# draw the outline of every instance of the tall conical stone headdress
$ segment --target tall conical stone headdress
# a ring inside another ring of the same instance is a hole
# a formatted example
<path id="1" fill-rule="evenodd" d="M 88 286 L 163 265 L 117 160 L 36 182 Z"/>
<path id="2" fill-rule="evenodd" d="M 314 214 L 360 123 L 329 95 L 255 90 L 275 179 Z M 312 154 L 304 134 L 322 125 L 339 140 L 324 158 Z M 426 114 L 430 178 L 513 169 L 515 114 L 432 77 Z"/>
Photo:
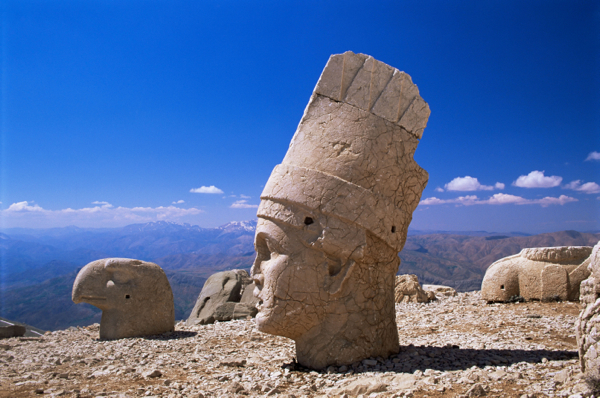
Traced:
<path id="1" fill-rule="evenodd" d="M 340 219 L 355 226 L 371 232 L 399 252 L 404 245 L 408 226 L 428 179 L 428 174 L 414 161 L 413 156 L 430 114 L 428 105 L 419 95 L 418 89 L 407 74 L 365 55 L 348 52 L 331 56 L 318 82 L 282 163 L 275 167 L 262 193 L 258 216 L 281 221 L 301 227 L 303 221 L 284 208 L 286 203 L 296 204 Z"/>

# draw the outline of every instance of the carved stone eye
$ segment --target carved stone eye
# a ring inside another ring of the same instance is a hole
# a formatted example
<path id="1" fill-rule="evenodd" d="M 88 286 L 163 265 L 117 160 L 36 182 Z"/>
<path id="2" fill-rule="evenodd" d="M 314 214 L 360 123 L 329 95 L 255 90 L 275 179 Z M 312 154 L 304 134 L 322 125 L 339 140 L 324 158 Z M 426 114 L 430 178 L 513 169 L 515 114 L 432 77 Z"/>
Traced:
<path id="1" fill-rule="evenodd" d="M 394 233 L 396 232 L 396 226 L 392 226 L 391 228 L 391 232 Z"/>
<path id="2" fill-rule="evenodd" d="M 334 276 L 338 274 L 341 270 L 342 268 L 342 264 L 340 259 L 336 259 L 327 257 L 328 272 L 330 276 Z"/>
<path id="3" fill-rule="evenodd" d="M 125 299 L 130 299 L 130 295 L 128 293 L 126 296 L 125 294 Z"/>
<path id="4" fill-rule="evenodd" d="M 305 217 L 304 222 L 304 224 L 308 226 L 309 225 L 313 224 L 314 222 L 314 220 L 310 217 Z"/>

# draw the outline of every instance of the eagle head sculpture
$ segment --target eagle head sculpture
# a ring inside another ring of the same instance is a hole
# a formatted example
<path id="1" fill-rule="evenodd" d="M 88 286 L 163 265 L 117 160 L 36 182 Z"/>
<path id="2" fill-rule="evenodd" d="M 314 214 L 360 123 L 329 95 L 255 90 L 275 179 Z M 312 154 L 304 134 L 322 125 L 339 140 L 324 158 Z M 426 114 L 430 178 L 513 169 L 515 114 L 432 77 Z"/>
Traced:
<path id="1" fill-rule="evenodd" d="M 83 302 L 88 303 L 102 310 L 100 329 L 100 339 L 115 339 L 160 334 L 174 330 L 174 306 L 172 290 L 165 274 L 161 267 L 156 264 L 133 259 L 119 258 L 108 258 L 91 262 L 81 269 L 76 278 L 73 286 L 72 299 L 76 304 Z"/>

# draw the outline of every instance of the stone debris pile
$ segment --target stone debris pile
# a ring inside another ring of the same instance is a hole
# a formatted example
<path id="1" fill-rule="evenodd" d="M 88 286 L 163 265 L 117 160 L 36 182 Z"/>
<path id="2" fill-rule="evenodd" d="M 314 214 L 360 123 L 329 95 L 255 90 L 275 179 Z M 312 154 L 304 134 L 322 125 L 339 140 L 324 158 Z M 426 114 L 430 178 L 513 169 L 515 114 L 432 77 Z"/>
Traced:
<path id="1" fill-rule="evenodd" d="M 385 358 L 380 357 L 368 358 L 347 366 L 331 366 L 319 372 L 300 367 L 294 360 L 295 349 L 293 340 L 258 332 L 254 319 L 191 326 L 179 321 L 174 332 L 156 336 L 115 340 L 99 340 L 99 325 L 48 333 L 40 338 L 14 338 L 2 340 L 0 347 L 0 397 L 60 396 L 65 397 L 234 397 L 238 396 L 319 397 L 351 397 L 361 393 L 366 397 L 444 397 L 471 396 L 478 391 L 497 397 L 567 397 L 573 394 L 589 395 L 589 387 L 580 376 L 575 335 L 575 325 L 580 305 L 568 302 L 497 304 L 485 304 L 478 291 L 449 297 L 442 296 L 436 302 L 396 304 L 397 329 L 399 333 L 400 352 Z"/>

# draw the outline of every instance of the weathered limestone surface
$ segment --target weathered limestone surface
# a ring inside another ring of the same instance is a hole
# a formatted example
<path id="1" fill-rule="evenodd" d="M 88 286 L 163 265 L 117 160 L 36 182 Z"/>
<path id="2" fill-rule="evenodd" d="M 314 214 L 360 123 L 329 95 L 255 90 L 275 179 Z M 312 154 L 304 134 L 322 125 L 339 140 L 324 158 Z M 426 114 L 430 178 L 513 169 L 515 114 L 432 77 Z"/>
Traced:
<path id="1" fill-rule="evenodd" d="M 408 274 L 404 275 L 397 275 L 395 285 L 395 303 L 425 303 L 436 300 L 435 292 L 429 291 L 425 291 L 421 286 L 416 275 Z"/>
<path id="2" fill-rule="evenodd" d="M 408 75 L 366 55 L 347 52 L 331 56 L 317 84 L 284 159 L 273 171 L 261 196 L 255 242 L 257 256 L 252 272 L 256 285 L 255 293 L 261 301 L 256 321 L 260 331 L 295 339 L 298 362 L 306 367 L 321 369 L 331 365 L 346 365 L 371 356 L 385 357 L 398 351 L 398 338 L 394 320 L 394 278 L 399 266 L 398 252 L 404 247 L 408 226 L 428 178 L 427 173 L 414 161 L 413 156 L 429 116 L 429 109 Z"/>
<path id="3" fill-rule="evenodd" d="M 520 296 L 527 300 L 552 300 L 557 299 L 575 301 L 579 299 L 579 291 L 580 283 L 590 275 L 588 268 L 589 258 L 593 247 L 581 246 L 566 246 L 561 247 L 529 248 L 523 249 L 519 254 L 503 258 L 492 264 L 487 270 L 482 283 L 482 297 L 489 302 L 505 302 L 516 296 Z"/>
<path id="4" fill-rule="evenodd" d="M 600 383 L 600 241 L 594 248 L 590 260 L 588 268 L 591 274 L 588 279 L 581 283 L 581 293 L 580 300 L 583 308 L 576 323 L 576 331 L 581 369 L 584 374 L 598 383 Z"/>
<path id="5" fill-rule="evenodd" d="M 80 270 L 73 285 L 72 300 L 76 303 L 86 302 L 97 307 L 103 311 L 99 333 L 101 339 L 115 339 L 158 334 L 173 331 L 175 322 L 173 295 L 169 282 L 162 268 L 156 264 L 133 259 L 117 258 L 108 258 L 95 261 L 88 264 Z"/>
<path id="6" fill-rule="evenodd" d="M 205 283 L 202 290 L 190 315 L 187 320 L 187 325 L 206 324 L 214 323 L 216 321 L 228 321 L 234 319 L 241 319 L 250 316 L 255 316 L 257 312 L 256 305 L 258 300 L 251 295 L 254 288 L 252 280 L 246 270 L 230 270 L 216 273 L 210 276 Z"/>
<path id="7" fill-rule="evenodd" d="M 428 292 L 430 291 L 439 296 L 453 297 L 457 295 L 457 291 L 453 288 L 448 286 L 440 285 L 434 285 L 426 284 L 422 285 L 423 290 L 424 290 Z"/>

